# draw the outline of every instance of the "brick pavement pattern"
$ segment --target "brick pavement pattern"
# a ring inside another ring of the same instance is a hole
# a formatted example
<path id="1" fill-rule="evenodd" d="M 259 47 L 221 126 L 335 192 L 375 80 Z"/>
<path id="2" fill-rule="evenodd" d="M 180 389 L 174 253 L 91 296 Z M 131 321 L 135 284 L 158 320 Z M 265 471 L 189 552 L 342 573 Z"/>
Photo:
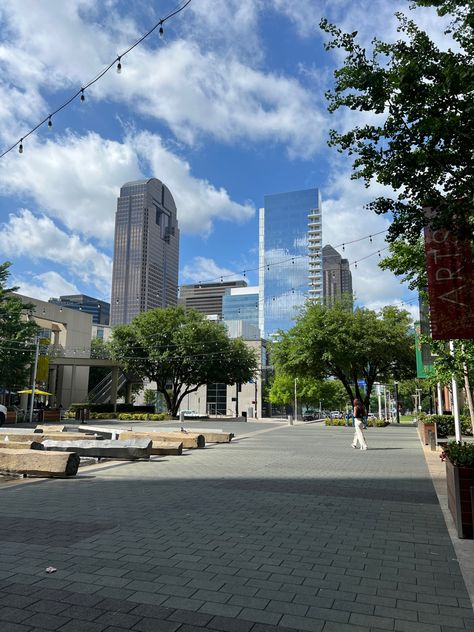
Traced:
<path id="1" fill-rule="evenodd" d="M 474 630 L 473 613 L 414 428 L 406 427 L 367 430 L 368 452 L 351 449 L 352 429 L 327 428 L 318 424 L 277 427 L 240 439 L 239 435 L 260 427 L 245 423 L 235 428 L 236 441 L 183 455 L 82 470 L 77 478 L 1 486 L 0 625 L 1 632 L 119 632 L 124 630 L 170 632 L 281 632 L 299 630 L 315 632 L 448 632 Z M 47 566 L 57 567 L 55 574 L 44 573 Z"/>

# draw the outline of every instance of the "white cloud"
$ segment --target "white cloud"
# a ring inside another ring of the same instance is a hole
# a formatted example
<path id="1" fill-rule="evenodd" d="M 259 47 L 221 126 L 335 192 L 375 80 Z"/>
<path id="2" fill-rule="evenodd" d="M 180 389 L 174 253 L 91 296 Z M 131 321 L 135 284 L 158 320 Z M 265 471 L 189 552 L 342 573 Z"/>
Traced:
<path id="1" fill-rule="evenodd" d="M 23 209 L 18 216 L 10 215 L 8 223 L 3 224 L 0 251 L 7 257 L 13 256 L 17 257 L 25 256 L 35 260 L 46 260 L 54 262 L 78 277 L 85 283 L 95 286 L 102 294 L 109 295 L 112 267 L 111 258 L 99 251 L 92 244 L 84 242 L 77 234 L 69 235 L 57 227 L 50 218 L 45 216 L 37 217 L 27 209 Z"/>
<path id="2" fill-rule="evenodd" d="M 165 148 L 159 136 L 146 132 L 136 134 L 131 133 L 123 142 L 107 140 L 94 133 L 81 137 L 72 134 L 56 137 L 41 145 L 37 139 L 33 139 L 22 155 L 10 155 L 7 161 L 0 163 L 0 190 L 3 194 L 30 195 L 45 214 L 61 221 L 69 230 L 97 238 L 110 244 L 113 237 L 116 203 L 120 185 L 130 180 L 154 176 L 165 182 L 172 192 L 178 207 L 178 219 L 181 230 L 188 233 L 209 234 L 215 220 L 246 221 L 254 215 L 254 207 L 250 202 L 238 203 L 230 199 L 228 192 L 222 187 L 216 187 L 206 180 L 193 178 L 189 163 Z M 149 173 L 141 173 L 146 167 Z"/>
<path id="3" fill-rule="evenodd" d="M 58 273 L 54 271 L 50 271 L 41 274 L 33 275 L 30 280 L 25 280 L 24 276 L 13 279 L 13 285 L 18 286 L 18 293 L 28 297 L 46 301 L 53 297 L 58 297 L 62 295 L 78 294 L 80 293 L 76 285 L 68 281 Z"/>
<path id="4" fill-rule="evenodd" d="M 183 267 L 181 271 L 181 276 L 184 283 L 192 283 L 219 282 L 221 278 L 225 281 L 243 280 L 244 276 L 224 267 L 218 265 L 213 259 L 200 256 L 195 256 L 191 262 Z"/>

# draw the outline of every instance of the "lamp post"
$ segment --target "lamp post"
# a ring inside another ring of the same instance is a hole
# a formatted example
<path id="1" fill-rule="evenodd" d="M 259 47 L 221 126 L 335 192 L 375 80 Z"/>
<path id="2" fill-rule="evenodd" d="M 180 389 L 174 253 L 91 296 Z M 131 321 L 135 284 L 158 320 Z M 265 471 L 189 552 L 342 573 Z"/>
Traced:
<path id="1" fill-rule="evenodd" d="M 400 423 L 399 401 L 398 385 L 398 381 L 395 381 L 395 396 L 396 416 L 396 423 Z"/>
<path id="2" fill-rule="evenodd" d="M 31 424 L 33 421 L 34 398 L 36 387 L 36 376 L 38 364 L 39 352 L 39 343 L 40 339 L 38 335 L 35 338 L 35 356 L 33 372 L 32 379 L 32 389 L 30 406 L 29 421 Z"/>
<path id="3" fill-rule="evenodd" d="M 294 383 L 294 403 L 295 407 L 294 414 L 295 421 L 297 421 L 298 412 L 297 409 L 297 386 L 298 378 L 295 378 Z"/>

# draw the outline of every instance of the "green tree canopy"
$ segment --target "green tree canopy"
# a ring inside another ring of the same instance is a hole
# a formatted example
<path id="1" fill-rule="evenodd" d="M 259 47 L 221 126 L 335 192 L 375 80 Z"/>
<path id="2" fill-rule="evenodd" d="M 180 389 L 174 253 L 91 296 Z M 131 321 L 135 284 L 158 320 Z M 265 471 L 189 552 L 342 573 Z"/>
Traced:
<path id="1" fill-rule="evenodd" d="M 425 222 L 423 207 L 430 206 L 438 209 L 438 223 L 451 229 L 455 226 L 454 218 L 465 217 L 468 223 L 459 225 L 464 235 L 472 230 L 472 202 L 474 191 L 472 149 L 473 127 L 474 53 L 474 6 L 471 0 L 414 0 L 411 6 L 435 6 L 439 14 L 452 18 L 449 30 L 456 44 L 448 50 L 441 50 L 415 22 L 398 12 L 400 39 L 390 44 L 374 38 L 370 52 L 357 43 L 357 32 L 346 33 L 323 18 L 319 26 L 331 36 L 326 49 L 341 49 L 346 55 L 343 66 L 335 71 L 335 87 L 328 95 L 330 112 L 342 107 L 373 114 L 367 123 L 341 134 L 332 129 L 329 143 L 355 157 L 353 165 L 353 179 L 362 178 L 367 186 L 374 180 L 393 189 L 393 195 L 379 196 L 368 205 L 378 214 L 392 212 L 394 220 L 389 232 L 389 239 L 400 237 L 415 243 Z"/>
<path id="2" fill-rule="evenodd" d="M 348 401 L 346 390 L 339 380 L 328 380 L 316 379 L 310 376 L 306 376 L 297 378 L 296 387 L 297 400 L 304 406 L 318 408 L 320 404 L 327 409 L 338 409 L 347 405 Z M 295 378 L 285 373 L 277 372 L 273 380 L 269 393 L 269 401 L 274 404 L 281 404 L 294 406 Z"/>
<path id="3" fill-rule="evenodd" d="M 288 375 L 321 379 L 331 376 L 337 378 L 343 385 L 350 400 L 356 397 L 368 407 L 373 383 L 396 379 L 415 377 L 415 365 L 414 339 L 410 326 L 410 318 L 407 312 L 390 306 L 385 308 L 379 313 L 363 308 L 350 311 L 342 301 L 331 306 L 309 303 L 298 318 L 295 326 L 287 332 L 282 334 L 281 340 L 274 345 L 273 355 L 276 366 Z M 363 380 L 366 384 L 363 395 L 358 382 Z"/>
<path id="4" fill-rule="evenodd" d="M 11 262 L 0 263 L 0 350 L 1 354 L 0 371 L 0 386 L 4 388 L 23 387 L 28 384 L 30 370 L 35 350 L 34 338 L 38 329 L 36 323 L 25 318 L 25 311 L 34 312 L 34 304 L 24 304 L 20 298 L 11 294 L 19 288 L 7 286 Z"/>
<path id="5" fill-rule="evenodd" d="M 151 310 L 138 315 L 131 324 L 114 327 L 112 346 L 114 355 L 122 364 L 125 369 L 141 378 L 145 378 L 157 383 L 157 390 L 163 394 L 171 415 L 177 416 L 182 399 L 188 394 L 195 391 L 202 385 L 216 382 L 229 384 L 249 382 L 254 376 L 257 366 L 256 354 L 240 339 L 230 340 L 222 324 L 206 320 L 203 315 L 193 310 L 186 311 L 181 307 L 167 307 L 169 308 Z"/>

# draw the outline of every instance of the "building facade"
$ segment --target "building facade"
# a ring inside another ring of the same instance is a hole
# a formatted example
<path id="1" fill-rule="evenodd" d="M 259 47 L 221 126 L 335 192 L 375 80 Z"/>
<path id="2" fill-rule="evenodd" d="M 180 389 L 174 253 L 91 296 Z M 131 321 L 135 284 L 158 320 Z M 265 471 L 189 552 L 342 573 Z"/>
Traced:
<path id="1" fill-rule="evenodd" d="M 234 281 L 226 281 L 214 283 L 203 283 L 180 286 L 180 293 L 178 303 L 186 309 L 193 309 L 217 320 L 222 320 L 223 316 L 223 298 L 227 291 L 239 288 L 246 288 L 247 284 L 245 280 L 238 280 Z"/>
<path id="2" fill-rule="evenodd" d="M 252 287 L 239 287 L 227 289 L 223 296 L 222 312 L 224 321 L 243 321 L 252 325 L 258 328 L 259 289 L 256 285 Z"/>
<path id="3" fill-rule="evenodd" d="M 343 296 L 350 300 L 351 306 L 353 301 L 352 276 L 348 260 L 344 258 L 330 245 L 325 245 L 322 252 L 323 266 L 323 295 L 325 303 L 330 304 L 337 300 L 340 300 Z"/>
<path id="4" fill-rule="evenodd" d="M 108 325 L 110 320 L 110 303 L 82 294 L 78 295 L 64 295 L 57 298 L 50 298 L 49 302 L 57 305 L 63 308 L 75 309 L 92 315 L 93 324 Z"/>
<path id="5" fill-rule="evenodd" d="M 323 295 L 321 265 L 322 232 L 321 199 L 318 188 L 264 196 L 264 207 L 260 209 L 259 226 L 259 325 L 264 337 L 271 338 L 275 336 L 279 329 L 286 330 L 292 327 L 299 308 L 303 306 L 307 299 L 321 301 Z"/>
<path id="6" fill-rule="evenodd" d="M 176 205 L 169 189 L 158 178 L 149 179 L 125 183 L 121 188 L 117 204 L 115 227 L 114 252 L 112 282 L 111 325 L 129 323 L 141 312 L 160 307 L 176 305 L 178 290 L 179 234 Z"/>

